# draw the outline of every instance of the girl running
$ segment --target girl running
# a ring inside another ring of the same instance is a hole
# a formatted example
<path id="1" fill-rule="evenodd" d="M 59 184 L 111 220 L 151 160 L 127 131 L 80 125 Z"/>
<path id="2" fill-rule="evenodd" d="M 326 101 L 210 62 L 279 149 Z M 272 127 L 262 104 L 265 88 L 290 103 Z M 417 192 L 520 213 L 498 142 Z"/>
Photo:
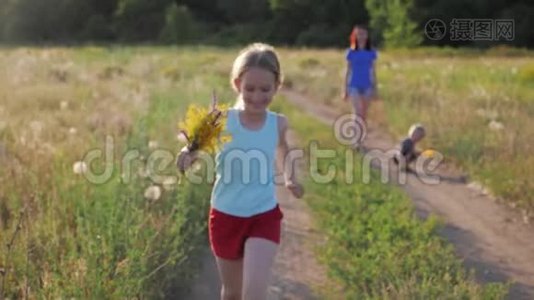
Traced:
<path id="1" fill-rule="evenodd" d="M 211 197 L 211 205 L 209 219 L 209 235 L 211 247 L 216 259 L 222 285 L 221 296 L 222 300 L 239 299 L 266 299 L 271 270 L 280 240 L 282 213 L 277 203 L 275 191 L 274 174 L 275 158 L 278 149 L 280 157 L 286 158 L 289 151 L 286 135 L 288 128 L 287 117 L 267 110 L 282 82 L 282 75 L 278 57 L 273 47 L 265 44 L 255 43 L 242 50 L 234 62 L 231 77 L 231 85 L 237 93 L 237 102 L 242 104 L 240 108 L 229 109 L 227 113 L 226 129 L 232 136 L 231 141 L 225 144 L 216 156 L 216 178 Z M 303 194 L 303 188 L 296 180 L 290 164 L 284 163 L 285 185 L 295 197 L 300 198 Z M 184 149 L 179 156 L 177 163 L 180 170 L 188 169 L 196 155 Z"/>

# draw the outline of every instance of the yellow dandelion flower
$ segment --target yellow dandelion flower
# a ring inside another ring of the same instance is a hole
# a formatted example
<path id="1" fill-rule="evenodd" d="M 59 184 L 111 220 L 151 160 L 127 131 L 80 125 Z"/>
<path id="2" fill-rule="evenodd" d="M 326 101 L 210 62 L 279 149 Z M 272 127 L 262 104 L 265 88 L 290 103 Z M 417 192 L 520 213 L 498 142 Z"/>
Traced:
<path id="1" fill-rule="evenodd" d="M 436 153 L 435 150 L 429 149 L 425 150 L 420 154 L 424 157 L 428 157 L 429 158 L 434 157 Z"/>
<path id="2" fill-rule="evenodd" d="M 201 150 L 213 153 L 221 146 L 221 143 L 225 143 L 231 140 L 231 138 L 224 130 L 226 122 L 226 112 L 228 109 L 228 105 L 222 105 L 218 107 L 216 97 L 214 94 L 211 108 L 210 109 L 193 104 L 189 106 L 184 121 L 179 123 L 179 127 L 183 136 L 184 136 L 188 142 L 187 148 L 191 151 Z"/>

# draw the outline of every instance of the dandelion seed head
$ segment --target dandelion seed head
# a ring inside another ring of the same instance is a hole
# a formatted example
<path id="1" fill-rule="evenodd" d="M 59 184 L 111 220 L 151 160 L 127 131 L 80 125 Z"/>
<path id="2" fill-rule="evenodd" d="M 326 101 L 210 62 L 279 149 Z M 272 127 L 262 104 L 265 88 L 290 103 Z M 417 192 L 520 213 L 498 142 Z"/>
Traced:
<path id="1" fill-rule="evenodd" d="M 162 183 L 164 189 L 168 191 L 173 190 L 178 181 L 176 177 L 172 176 L 169 176 L 164 179 Z"/>
<path id="2" fill-rule="evenodd" d="M 78 175 L 79 175 L 83 174 L 87 172 L 87 166 L 85 162 L 81 161 L 78 161 L 73 164 L 73 172 Z"/>
<path id="3" fill-rule="evenodd" d="M 149 141 L 148 145 L 149 149 L 153 150 L 158 148 L 159 145 L 157 141 L 156 141 L 153 140 Z"/>
<path id="4" fill-rule="evenodd" d="M 155 185 L 152 185 L 147 188 L 144 193 L 144 197 L 148 200 L 154 201 L 158 200 L 161 196 L 162 192 L 160 187 Z"/>
<path id="5" fill-rule="evenodd" d="M 61 101 L 60 104 L 60 108 L 61 110 L 65 110 L 67 109 L 69 105 L 68 101 Z"/>
<path id="6" fill-rule="evenodd" d="M 489 129 L 493 131 L 499 131 L 504 129 L 504 125 L 500 122 L 493 120 L 488 124 Z"/>
<path id="7" fill-rule="evenodd" d="M 202 169 L 202 165 L 199 163 L 194 163 L 191 169 L 192 169 L 192 171 L 196 173 L 197 172 L 198 172 Z"/>

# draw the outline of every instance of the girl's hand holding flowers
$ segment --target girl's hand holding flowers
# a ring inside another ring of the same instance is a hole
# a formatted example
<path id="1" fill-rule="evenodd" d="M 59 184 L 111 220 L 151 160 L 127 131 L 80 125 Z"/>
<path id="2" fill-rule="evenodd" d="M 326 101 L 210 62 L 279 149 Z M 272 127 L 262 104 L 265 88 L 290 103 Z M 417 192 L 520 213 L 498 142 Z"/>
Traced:
<path id="1" fill-rule="evenodd" d="M 179 123 L 180 132 L 181 136 L 187 141 L 187 145 L 182 149 L 178 155 L 176 162 L 178 169 L 182 173 L 193 164 L 197 156 L 198 151 L 206 151 L 210 153 L 214 152 L 219 148 L 221 144 L 229 141 L 231 137 L 223 132 L 226 124 L 226 113 L 227 107 L 222 108 L 217 106 L 217 98 L 214 92 L 211 107 L 210 111 L 206 108 L 190 104 L 184 121 Z"/>
<path id="2" fill-rule="evenodd" d="M 180 172 L 183 173 L 194 163 L 197 157 L 197 152 L 195 151 L 190 151 L 188 147 L 186 145 L 180 152 L 178 155 L 176 162 L 177 167 Z"/>

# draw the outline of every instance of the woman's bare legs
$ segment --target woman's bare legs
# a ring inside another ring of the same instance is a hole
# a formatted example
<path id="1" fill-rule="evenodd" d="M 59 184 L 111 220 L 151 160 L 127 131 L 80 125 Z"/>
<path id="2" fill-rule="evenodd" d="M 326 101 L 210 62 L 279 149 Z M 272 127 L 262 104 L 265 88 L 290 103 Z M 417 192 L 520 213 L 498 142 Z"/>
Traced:
<path id="1" fill-rule="evenodd" d="M 233 260 L 229 260 L 216 257 L 216 260 L 218 268 L 222 286 L 221 291 L 221 300 L 241 300 L 242 298 L 243 267 L 243 259 Z"/>
<path id="2" fill-rule="evenodd" d="M 358 140 L 354 146 L 356 150 L 360 148 L 363 144 L 365 136 L 365 132 L 367 124 L 366 122 L 367 114 L 369 104 L 369 100 L 366 96 L 357 94 L 350 97 L 353 108 L 353 113 L 357 118 L 355 121 L 357 122 L 356 127 L 364 132 L 359 133 Z"/>
<path id="3" fill-rule="evenodd" d="M 269 286 L 272 271 L 272 267 L 278 248 L 278 244 L 266 239 L 252 237 L 246 240 L 245 247 L 243 279 L 243 300 L 261 300 L 266 299 L 268 284 Z"/>
<path id="4" fill-rule="evenodd" d="M 369 107 L 370 100 L 370 96 L 358 95 L 354 95 L 356 96 L 352 96 L 352 101 L 354 113 L 355 114 L 365 123 L 367 119 L 367 115 Z"/>

